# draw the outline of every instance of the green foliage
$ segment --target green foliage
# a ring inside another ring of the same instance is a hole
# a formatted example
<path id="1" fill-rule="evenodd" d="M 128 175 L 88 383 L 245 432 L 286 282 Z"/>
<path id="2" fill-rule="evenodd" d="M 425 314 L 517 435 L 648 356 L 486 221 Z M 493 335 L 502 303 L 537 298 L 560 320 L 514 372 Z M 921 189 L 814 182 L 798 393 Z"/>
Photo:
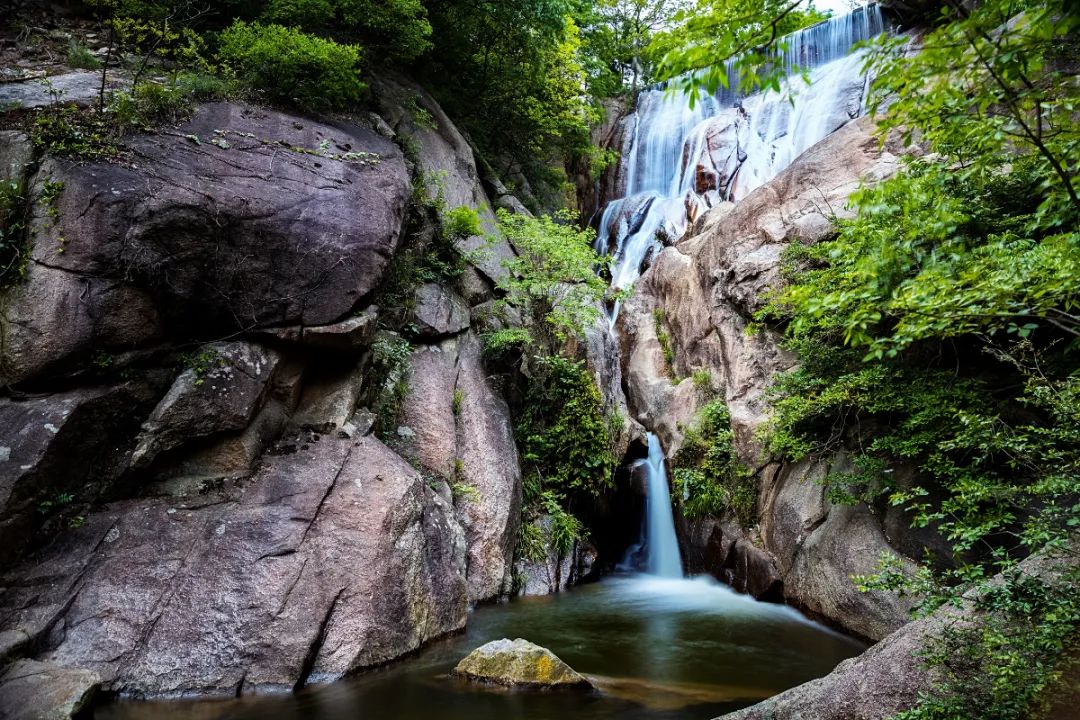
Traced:
<path id="1" fill-rule="evenodd" d="M 455 388 L 453 392 L 451 407 L 453 416 L 460 416 L 465 396 L 464 392 L 459 388 Z"/>
<path id="2" fill-rule="evenodd" d="M 194 385 L 198 386 L 203 384 L 207 376 L 216 369 L 223 367 L 227 364 L 227 360 L 223 355 L 213 348 L 204 348 L 196 352 L 186 353 L 179 356 L 180 363 L 194 374 L 195 378 Z"/>
<path id="3" fill-rule="evenodd" d="M 666 328 L 666 316 L 663 309 L 659 308 L 653 310 L 654 330 L 659 344 L 669 373 L 677 380 L 678 374 L 675 368 L 675 355 L 671 337 Z"/>
<path id="4" fill-rule="evenodd" d="M 589 148 L 589 127 L 599 116 L 587 93 L 588 81 L 583 56 L 580 28 L 571 15 L 577 4 L 568 0 L 482 0 L 478 2 L 453 0 L 429 6 L 437 55 L 427 66 L 428 78 L 442 105 L 478 146 L 481 155 L 503 175 L 524 171 L 536 192 L 546 189 L 558 192 L 566 179 L 548 160 Z"/>
<path id="5" fill-rule="evenodd" d="M 443 232 L 455 239 L 462 239 L 483 234 L 479 215 L 476 210 L 468 206 L 460 206 L 447 212 L 443 218 Z"/>
<path id="6" fill-rule="evenodd" d="M 671 23 L 676 14 L 686 9 L 689 4 L 686 0 L 599 0 L 585 5 L 578 12 L 578 19 L 582 29 L 584 60 L 591 94 L 595 97 L 612 97 L 627 93 L 633 93 L 653 81 L 653 57 L 646 51 L 654 36 Z"/>
<path id="7" fill-rule="evenodd" d="M 612 486 L 614 472 L 617 462 L 612 449 L 612 440 L 599 391 L 584 363 L 559 356 L 535 358 L 535 367 L 515 429 L 521 453 L 524 472 L 540 482 L 544 488 L 561 494 L 576 493 L 595 495 Z"/>
<path id="8" fill-rule="evenodd" d="M 104 159 L 117 154 L 113 129 L 101 113 L 81 109 L 73 105 L 53 105 L 34 119 L 30 134 L 32 143 L 39 152 L 61 157 L 78 157 L 88 159 Z"/>
<path id="9" fill-rule="evenodd" d="M 519 308 L 532 320 L 533 339 L 542 345 L 552 348 L 573 336 L 581 336 L 585 327 L 595 322 L 600 316 L 599 304 L 606 290 L 606 283 L 595 273 L 596 265 L 607 260 L 597 257 L 592 247 L 594 231 L 577 229 L 573 216 L 565 213 L 537 218 L 513 214 L 501 209 L 498 213 L 499 229 L 518 251 L 518 256 L 503 262 L 509 272 L 499 281 L 499 286 L 506 294 L 506 301 Z"/>
<path id="10" fill-rule="evenodd" d="M 650 56 L 656 58 L 656 79 L 673 81 L 674 86 L 688 94 L 692 106 L 700 91 L 713 94 L 730 83 L 724 62 L 738 57 L 739 90 L 746 92 L 761 88 L 779 90 L 787 69 L 770 61 L 777 50 L 784 47 L 783 36 L 826 19 L 828 15 L 799 0 L 699 0 L 694 5 L 676 14 L 665 30 L 656 34 L 649 48 Z"/>
<path id="11" fill-rule="evenodd" d="M 883 132 L 902 127 L 907 136 L 916 131 L 939 151 L 955 159 L 959 173 L 981 173 L 1000 167 L 1003 157 L 1024 156 L 1041 200 L 1034 220 L 1042 227 L 1074 227 L 1080 208 L 1076 158 L 1080 155 L 1080 88 L 1075 81 L 1075 64 L 1079 58 L 1075 34 L 1080 22 L 1075 4 L 1064 0 L 1032 1 L 990 0 L 970 9 L 959 3 L 943 3 L 937 27 L 921 41 L 921 51 L 911 58 L 901 37 L 880 39 L 869 61 L 876 74 L 871 105 L 879 113 Z"/>
<path id="12" fill-rule="evenodd" d="M 66 60 L 67 64 L 73 68 L 95 70 L 101 68 L 102 62 L 85 46 L 73 39 L 69 43 Z"/>
<path id="13" fill-rule="evenodd" d="M 716 394 L 713 384 L 713 378 L 711 372 L 707 369 L 703 368 L 694 371 L 691 376 L 694 387 L 698 392 L 707 397 L 710 397 Z"/>
<path id="14" fill-rule="evenodd" d="M 22 181 L 7 181 L 0 184 L 0 289 L 13 285 L 23 277 L 29 260 L 29 246 L 26 235 L 27 205 L 25 185 Z"/>
<path id="15" fill-rule="evenodd" d="M 276 24 L 266 25 L 237 21 L 221 33 L 219 55 L 241 80 L 266 95 L 270 101 L 316 109 L 337 109 L 350 107 L 359 101 L 366 87 L 360 78 L 360 48 L 355 45 L 345 45 Z"/>
<path id="16" fill-rule="evenodd" d="M 1025 338 L 1036 327 L 1062 326 L 1080 331 L 1080 321 L 1073 315 L 1079 301 L 1075 279 L 1080 271 L 1080 233 L 1045 226 L 1039 207 L 1041 180 L 1028 158 L 1005 165 L 1007 157 L 984 161 L 982 169 L 956 173 L 941 160 L 912 163 L 908 172 L 852 197 L 860 212 L 853 220 L 839 222 L 840 234 L 835 240 L 801 250 L 804 262 L 820 267 L 803 274 L 772 309 L 782 314 L 784 304 L 797 308 L 792 327 L 796 334 L 829 331 L 877 358 L 892 357 L 915 342 L 931 338 L 1006 331 Z"/>
<path id="17" fill-rule="evenodd" d="M 389 440 L 396 429 L 402 406 L 410 391 L 409 381 L 411 372 L 410 361 L 412 346 L 408 341 L 389 335 L 377 338 L 372 347 L 372 363 L 369 387 L 375 388 L 375 396 L 372 400 L 376 418 L 374 429 L 384 441 Z"/>
<path id="18" fill-rule="evenodd" d="M 343 42 L 360 43 L 377 55 L 400 61 L 413 60 L 430 49 L 431 28 L 424 5 L 418 0 L 269 0 L 263 12 L 263 20 L 270 23 L 299 28 L 309 32 L 330 37 Z"/>
<path id="19" fill-rule="evenodd" d="M 899 126 L 929 142 L 933 155 L 908 165 L 899 176 L 851 198 L 857 216 L 839 223 L 835 239 L 786 252 L 784 270 L 789 283 L 757 319 L 786 322 L 787 343 L 799 356 L 801 365 L 776 383 L 768 445 L 775 454 L 790 460 L 845 452 L 853 465 L 826 478 L 830 500 L 901 509 L 914 527 L 935 529 L 952 547 L 948 557 L 928 556 L 916 565 L 886 557 L 877 575 L 856 578 L 862 588 L 912 594 L 922 614 L 947 605 L 967 606 L 982 614 L 977 623 L 945 627 L 926 647 L 926 661 L 946 678 L 898 720 L 939 720 L 972 717 L 1015 720 L 1037 715 L 1039 694 L 1054 681 L 1063 647 L 1075 640 L 1080 616 L 1075 572 L 1045 583 L 1019 573 L 1016 565 L 1031 554 L 1054 555 L 1080 527 L 1080 376 L 1075 362 L 1080 326 L 1077 315 L 1080 238 L 1076 197 L 1077 83 L 1061 69 L 1075 59 L 1075 14 L 1056 2 L 1025 6 L 991 0 L 970 8 L 948 5 L 917 56 L 904 55 L 896 41 L 882 39 L 871 61 L 878 73 L 875 92 L 886 131 Z"/>
<path id="20" fill-rule="evenodd" d="M 698 413 L 695 424 L 686 430 L 683 444 L 672 460 L 673 495 L 676 502 L 681 502 L 684 516 L 692 518 L 708 515 L 718 516 L 731 511 L 745 528 L 754 525 L 757 489 L 753 476 L 738 462 L 735 454 L 729 413 L 724 401 L 716 400 L 704 406 Z"/>

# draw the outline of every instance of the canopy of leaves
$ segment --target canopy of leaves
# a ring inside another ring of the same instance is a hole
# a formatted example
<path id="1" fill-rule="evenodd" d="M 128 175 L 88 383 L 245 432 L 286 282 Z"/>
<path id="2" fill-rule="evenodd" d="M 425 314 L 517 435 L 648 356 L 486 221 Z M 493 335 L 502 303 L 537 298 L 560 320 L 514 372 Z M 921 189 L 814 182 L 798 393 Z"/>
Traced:
<path id="1" fill-rule="evenodd" d="M 342 108 L 358 102 L 365 87 L 359 76 L 360 51 L 357 46 L 341 44 L 276 24 L 264 25 L 237 21 L 221 34 L 219 52 L 222 59 L 247 83 L 260 90 L 272 101 L 308 108 Z"/>

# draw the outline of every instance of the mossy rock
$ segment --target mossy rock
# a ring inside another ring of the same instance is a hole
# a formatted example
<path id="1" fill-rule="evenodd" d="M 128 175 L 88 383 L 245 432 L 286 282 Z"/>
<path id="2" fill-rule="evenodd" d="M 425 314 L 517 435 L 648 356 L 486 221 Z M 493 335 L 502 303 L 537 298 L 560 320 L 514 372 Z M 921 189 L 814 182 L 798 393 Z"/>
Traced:
<path id="1" fill-rule="evenodd" d="M 490 642 L 478 648 L 467 656 L 455 667 L 453 674 L 472 680 L 510 686 L 541 688 L 591 688 L 592 684 L 583 676 L 575 671 L 548 649 L 519 638 L 514 640 L 502 639 Z"/>

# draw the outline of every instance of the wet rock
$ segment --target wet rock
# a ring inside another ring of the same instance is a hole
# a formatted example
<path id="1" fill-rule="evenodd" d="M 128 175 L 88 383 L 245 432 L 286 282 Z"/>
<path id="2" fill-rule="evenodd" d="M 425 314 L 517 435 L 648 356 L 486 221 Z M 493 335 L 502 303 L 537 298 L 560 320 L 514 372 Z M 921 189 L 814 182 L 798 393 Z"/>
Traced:
<path id="1" fill-rule="evenodd" d="M 238 341 L 210 344 L 201 349 L 192 362 L 194 366 L 183 371 L 145 423 L 132 459 L 132 466 L 138 468 L 148 467 L 159 455 L 193 439 L 205 437 L 227 431 L 244 430 L 262 405 L 268 384 L 280 360 L 278 353 L 256 345 Z"/>
<path id="2" fill-rule="evenodd" d="M 514 640 L 503 639 L 490 642 L 476 649 L 457 664 L 452 673 L 469 679 L 505 685 L 544 688 L 588 688 L 592 685 L 585 677 L 576 672 L 549 650 L 519 638 Z"/>
<path id="3" fill-rule="evenodd" d="M 164 498 L 119 502 L 89 516 L 85 525 L 64 535 L 8 577 L 0 599 L 0 633 L 25 633 L 31 646 L 48 647 L 37 660 L 97 672 L 105 690 L 141 696 L 169 696 L 182 693 L 241 694 L 275 691 L 336 679 L 348 672 L 385 663 L 465 624 L 468 600 L 463 535 L 451 508 L 409 465 L 370 435 L 352 439 L 317 436 L 296 439 L 297 452 L 267 456 L 258 474 L 241 487 L 226 485 L 220 492 L 187 500 Z"/>
<path id="4" fill-rule="evenodd" d="M 278 112 L 229 103 L 200 105 L 189 120 L 174 132 L 135 136 L 128 141 L 137 164 L 91 163 L 46 159 L 37 173 L 32 192 L 39 196 L 46 182 L 63 188 L 48 208 L 38 202 L 31 224 L 34 242 L 27 282 L 9 292 L 3 305 L 9 328 L 2 382 L 17 382 L 103 347 L 144 344 L 168 327 L 168 334 L 204 337 L 271 326 L 322 325 L 338 322 L 377 286 L 398 240 L 410 186 L 401 154 L 393 144 L 368 129 L 344 124 L 337 128 Z"/>
<path id="5" fill-rule="evenodd" d="M 100 679 L 94 672 L 66 668 L 46 663 L 28 660 L 19 660 L 11 665 L 0 678 L 0 704 L 5 720 L 68 720 L 77 716 L 88 707 L 100 684 Z"/>
<path id="6" fill-rule="evenodd" d="M 414 298 L 414 307 L 411 314 L 411 319 L 421 336 L 431 338 L 443 337 L 458 333 L 469 327 L 470 321 L 469 307 L 460 296 L 443 286 L 435 283 L 426 283 L 417 288 Z"/>

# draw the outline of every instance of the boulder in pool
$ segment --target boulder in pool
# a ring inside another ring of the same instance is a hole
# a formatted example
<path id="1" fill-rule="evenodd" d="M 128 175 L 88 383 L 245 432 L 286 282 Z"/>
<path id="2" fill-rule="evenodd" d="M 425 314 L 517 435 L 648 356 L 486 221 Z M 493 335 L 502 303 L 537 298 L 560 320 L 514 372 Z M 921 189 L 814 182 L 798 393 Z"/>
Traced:
<path id="1" fill-rule="evenodd" d="M 478 648 L 461 660 L 452 673 L 472 680 L 516 687 L 547 688 L 589 688 L 593 685 L 583 676 L 575 671 L 549 650 L 520 638 L 514 640 L 503 639 L 490 642 Z"/>

